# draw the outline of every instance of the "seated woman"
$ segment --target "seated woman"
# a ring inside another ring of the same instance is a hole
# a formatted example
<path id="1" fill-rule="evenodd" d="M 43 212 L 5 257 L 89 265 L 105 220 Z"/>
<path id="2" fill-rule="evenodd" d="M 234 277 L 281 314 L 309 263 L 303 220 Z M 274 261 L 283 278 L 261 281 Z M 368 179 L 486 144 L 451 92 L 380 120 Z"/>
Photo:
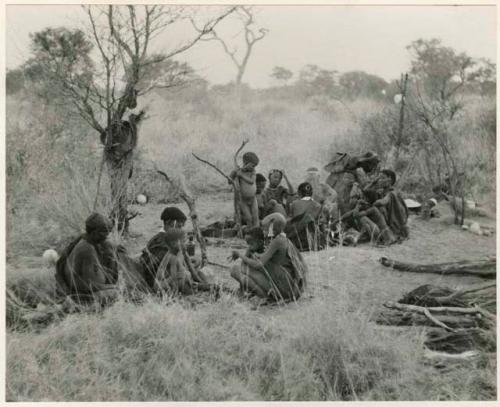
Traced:
<path id="1" fill-rule="evenodd" d="M 285 216 L 276 213 L 267 216 L 263 221 L 264 228 L 270 229 L 274 237 L 269 246 L 262 255 L 251 254 L 253 255 L 242 254 L 237 251 L 232 251 L 232 260 L 241 259 L 241 265 L 235 265 L 231 270 L 231 276 L 239 282 L 241 289 L 268 300 L 276 301 L 297 300 L 304 291 L 306 284 L 307 265 L 299 252 L 283 232 L 286 222 Z"/>
<path id="2" fill-rule="evenodd" d="M 111 221 L 99 213 L 94 213 L 85 220 L 85 227 L 86 233 L 80 236 L 66 247 L 56 264 L 56 285 L 58 294 L 62 296 L 68 296 L 80 303 L 93 302 L 107 303 L 117 298 L 118 290 L 116 285 L 118 278 L 118 266 L 116 260 L 116 254 L 119 249 L 106 240 L 112 228 Z"/>

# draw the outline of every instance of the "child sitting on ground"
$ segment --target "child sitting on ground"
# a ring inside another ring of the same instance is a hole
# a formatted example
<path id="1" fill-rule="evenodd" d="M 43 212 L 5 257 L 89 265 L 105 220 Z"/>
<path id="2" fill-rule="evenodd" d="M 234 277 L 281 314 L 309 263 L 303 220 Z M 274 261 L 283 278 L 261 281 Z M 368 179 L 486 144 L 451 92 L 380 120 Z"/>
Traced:
<path id="1" fill-rule="evenodd" d="M 165 232 L 165 236 L 164 240 L 168 247 L 168 251 L 164 256 L 158 268 L 154 284 L 155 291 L 159 293 L 178 294 L 176 293 L 189 294 L 193 294 L 193 285 L 190 275 L 183 262 L 179 254 L 181 250 L 182 243 L 185 238 L 185 233 L 180 229 L 170 229 Z"/>
<path id="2" fill-rule="evenodd" d="M 264 208 L 264 216 L 277 212 L 285 215 L 289 212 L 290 198 L 294 193 L 293 186 L 292 186 L 283 170 L 274 169 L 269 172 L 269 185 L 265 190 L 263 194 Z M 286 181 L 288 188 L 280 185 L 283 178 Z"/>
<path id="3" fill-rule="evenodd" d="M 240 207 L 242 218 L 242 222 L 249 226 L 255 227 L 259 225 L 259 217 L 258 206 L 256 196 L 257 189 L 256 186 L 256 175 L 255 168 L 258 164 L 259 160 L 256 154 L 252 152 L 246 152 L 243 156 L 243 167 L 232 171 L 230 176 L 235 184 L 235 188 L 239 190 L 240 198 Z"/>
<path id="4" fill-rule="evenodd" d="M 267 180 L 262 173 L 257 173 L 256 176 L 256 196 L 258 207 L 259 215 L 259 219 L 263 219 L 264 215 L 263 216 L 264 210 L 264 200 L 263 193 L 266 187 Z"/>

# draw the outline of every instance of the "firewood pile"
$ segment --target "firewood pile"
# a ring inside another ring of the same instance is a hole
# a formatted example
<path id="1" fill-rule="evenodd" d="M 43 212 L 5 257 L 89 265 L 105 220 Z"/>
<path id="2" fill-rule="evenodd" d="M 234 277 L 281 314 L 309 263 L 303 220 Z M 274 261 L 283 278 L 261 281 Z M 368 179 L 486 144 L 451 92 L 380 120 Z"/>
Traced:
<path id="1" fill-rule="evenodd" d="M 376 321 L 379 325 L 410 326 L 418 325 L 430 327 L 425 330 L 425 358 L 437 366 L 441 367 L 458 362 L 478 360 L 488 354 L 496 352 L 496 281 L 488 281 L 483 283 L 473 285 L 456 290 L 446 287 L 436 286 L 427 284 L 418 287 L 405 295 L 396 302 L 390 301 L 383 304 L 386 309 L 378 314 Z M 491 264 L 497 261 L 490 259 L 484 262 L 465 262 L 441 264 L 432 271 L 432 265 L 410 265 L 383 258 L 380 263 L 402 271 L 433 272 L 445 271 L 450 274 L 450 270 L 462 274 L 471 274 L 478 275 L 478 269 L 473 268 L 475 264 L 479 266 L 479 273 L 484 278 L 492 278 Z"/>

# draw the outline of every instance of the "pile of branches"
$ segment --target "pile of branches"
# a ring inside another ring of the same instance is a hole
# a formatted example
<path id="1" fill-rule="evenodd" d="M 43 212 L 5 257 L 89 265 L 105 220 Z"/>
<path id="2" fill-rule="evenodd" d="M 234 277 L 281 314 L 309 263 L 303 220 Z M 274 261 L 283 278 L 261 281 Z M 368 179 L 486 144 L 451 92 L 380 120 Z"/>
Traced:
<path id="1" fill-rule="evenodd" d="M 443 361 L 459 361 L 477 359 L 482 354 L 496 352 L 496 282 L 486 282 L 458 290 L 430 285 L 423 285 L 406 294 L 398 302 L 388 301 L 383 305 L 388 309 L 381 312 L 376 319 L 377 324 L 403 326 L 421 325 L 432 327 L 426 330 L 426 338 L 424 344 L 427 349 L 425 355 L 427 359 Z"/>

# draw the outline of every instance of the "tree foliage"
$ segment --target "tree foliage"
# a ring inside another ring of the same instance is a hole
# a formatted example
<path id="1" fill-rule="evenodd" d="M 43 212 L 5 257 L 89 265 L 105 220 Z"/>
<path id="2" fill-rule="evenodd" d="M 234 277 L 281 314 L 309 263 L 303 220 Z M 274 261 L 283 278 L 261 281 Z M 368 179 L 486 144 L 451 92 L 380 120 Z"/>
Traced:
<path id="1" fill-rule="evenodd" d="M 289 80 L 293 77 L 293 72 L 283 67 L 279 66 L 275 66 L 270 76 L 280 82 L 284 85 L 286 85 Z"/>
<path id="2" fill-rule="evenodd" d="M 379 99 L 383 97 L 383 92 L 388 88 L 388 83 L 383 79 L 377 76 L 361 71 L 352 71 L 341 74 L 339 78 L 339 85 L 341 86 L 343 95 L 350 99 L 355 99 L 361 97 L 367 97 Z"/>

